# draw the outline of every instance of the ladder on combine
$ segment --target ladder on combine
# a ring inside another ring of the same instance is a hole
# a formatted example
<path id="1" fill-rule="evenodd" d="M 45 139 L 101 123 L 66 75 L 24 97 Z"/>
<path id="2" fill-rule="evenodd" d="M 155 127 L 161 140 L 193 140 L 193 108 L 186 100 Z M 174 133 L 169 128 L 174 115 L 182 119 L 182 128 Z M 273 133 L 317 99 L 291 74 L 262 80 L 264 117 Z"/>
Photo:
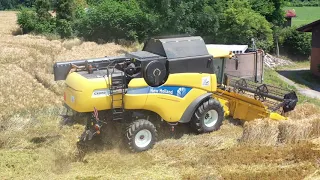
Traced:
<path id="1" fill-rule="evenodd" d="M 115 72 L 115 67 L 112 67 L 112 71 L 109 77 L 110 77 L 109 89 L 111 98 L 111 103 L 112 119 L 115 120 L 120 121 L 124 119 L 124 96 L 125 92 L 126 84 L 124 76 L 124 72 Z M 120 101 L 120 107 L 116 107 L 115 104 L 117 103 L 118 105 Z"/>

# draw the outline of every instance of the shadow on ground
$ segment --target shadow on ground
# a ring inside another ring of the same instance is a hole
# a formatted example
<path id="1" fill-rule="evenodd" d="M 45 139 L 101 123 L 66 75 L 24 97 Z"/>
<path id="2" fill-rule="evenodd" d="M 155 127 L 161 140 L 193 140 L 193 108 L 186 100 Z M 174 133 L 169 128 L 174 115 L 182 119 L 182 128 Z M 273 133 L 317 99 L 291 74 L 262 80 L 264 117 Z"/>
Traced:
<path id="1" fill-rule="evenodd" d="M 312 74 L 310 70 L 308 69 L 300 69 L 298 70 L 283 70 L 277 71 L 279 74 L 287 78 L 296 83 L 307 87 L 313 90 L 320 92 L 320 78 Z"/>

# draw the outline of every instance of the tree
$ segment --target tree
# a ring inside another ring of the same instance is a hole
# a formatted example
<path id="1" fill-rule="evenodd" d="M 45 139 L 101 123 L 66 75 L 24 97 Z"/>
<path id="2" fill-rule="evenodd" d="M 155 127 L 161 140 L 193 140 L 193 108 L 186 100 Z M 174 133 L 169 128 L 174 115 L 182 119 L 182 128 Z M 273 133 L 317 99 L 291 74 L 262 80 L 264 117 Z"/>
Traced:
<path id="1" fill-rule="evenodd" d="M 106 41 L 116 41 L 122 39 L 133 41 L 140 41 L 144 40 L 147 36 L 156 30 L 155 24 L 155 19 L 153 15 L 146 12 L 142 11 L 139 4 L 135 0 L 121 1 L 121 2 L 114 0 L 104 0 L 102 3 L 96 6 L 90 6 L 90 7 L 85 14 L 81 13 L 82 17 L 81 21 L 76 21 L 75 28 L 79 31 L 78 33 L 79 35 L 91 40 L 95 40 L 102 39 Z"/>
<path id="2" fill-rule="evenodd" d="M 16 7 L 18 4 L 18 0 L 1 0 L 0 3 L 0 10 L 3 10 L 16 8 Z"/>
<path id="3" fill-rule="evenodd" d="M 73 0 L 57 0 L 56 7 L 56 20 L 57 30 L 61 37 L 63 38 L 72 36 L 73 31 L 72 27 L 72 23 L 74 19 L 74 17 L 75 5 Z"/>
<path id="4" fill-rule="evenodd" d="M 264 1 L 258 0 L 249 0 L 250 4 L 252 9 L 257 12 L 266 17 L 267 16 L 271 15 L 274 10 L 275 10 L 275 6 L 274 5 L 273 0 L 262 0 Z"/>
<path id="5" fill-rule="evenodd" d="M 274 5 L 274 9 L 271 14 L 272 15 L 267 15 L 266 18 L 267 20 L 277 26 L 282 26 L 285 20 L 284 15 L 285 15 L 285 11 L 283 9 L 283 5 L 284 7 L 285 0 L 272 0 Z"/>
<path id="6" fill-rule="evenodd" d="M 280 26 L 284 23 L 284 17 L 285 13 L 283 9 L 283 7 L 285 4 L 285 0 L 262 0 L 264 1 L 258 0 L 249 0 L 251 6 L 253 10 L 259 13 L 265 17 L 269 22 L 275 25 Z"/>
<path id="7" fill-rule="evenodd" d="M 285 12 L 283 9 L 284 4 L 285 6 L 286 1 L 284 0 L 266 0 L 262 1 L 258 0 L 250 0 L 252 7 L 255 11 L 260 13 L 262 15 L 271 23 L 272 23 L 273 36 L 274 36 L 276 51 L 278 57 L 279 55 L 279 46 L 278 44 L 279 30 L 283 25 L 285 21 L 284 14 L 285 16 Z"/>
<path id="8" fill-rule="evenodd" d="M 74 16 L 74 9 L 73 11 L 74 5 L 74 1 L 72 0 L 57 0 L 56 5 L 56 18 L 59 19 L 64 19 L 68 21 L 72 21 Z"/>
<path id="9" fill-rule="evenodd" d="M 186 0 L 182 1 L 170 0 L 157 1 L 149 0 L 138 0 L 144 11 L 156 14 L 158 18 L 157 28 L 160 29 L 161 34 L 189 34 L 194 35 L 209 36 L 213 37 L 217 33 L 219 25 L 219 15 L 222 11 L 222 7 L 219 3 L 225 0 Z"/>
<path id="10" fill-rule="evenodd" d="M 272 32 L 271 25 L 263 16 L 256 12 L 251 9 L 249 3 L 244 1 L 236 0 L 229 4 L 228 3 L 228 8 L 224 11 L 223 18 L 221 21 L 221 30 L 219 30 L 220 37 L 219 40 L 222 43 L 226 43 L 251 44 L 251 39 L 254 38 L 258 48 L 262 48 L 266 50 L 270 49 L 273 43 Z"/>
<path id="11" fill-rule="evenodd" d="M 23 33 L 29 33 L 34 31 L 37 23 L 37 14 L 33 11 L 31 11 L 25 8 L 22 8 L 18 14 L 17 23 L 19 24 L 22 29 Z"/>
<path id="12" fill-rule="evenodd" d="M 103 0 L 86 0 L 86 3 L 90 5 L 97 5 L 103 2 Z"/>
<path id="13" fill-rule="evenodd" d="M 51 18 L 51 16 L 49 12 L 50 8 L 50 4 L 49 0 L 36 0 L 35 3 L 35 12 L 36 12 L 38 16 L 40 21 L 45 21 Z"/>
<path id="14" fill-rule="evenodd" d="M 35 5 L 35 1 L 37 0 L 20 0 L 20 1 L 22 5 L 22 6 L 30 8 L 34 6 Z"/>
<path id="15" fill-rule="evenodd" d="M 28 33 L 30 32 L 46 34 L 50 33 L 54 33 L 55 29 L 55 22 L 49 12 L 48 12 L 50 8 L 50 4 L 49 0 L 36 0 L 35 3 L 35 11 L 22 8 L 18 15 L 18 23 L 22 29 L 24 33 Z"/>
<path id="16" fill-rule="evenodd" d="M 284 49 L 292 59 L 303 59 L 303 60 L 307 59 L 311 52 L 311 41 L 312 37 L 311 33 L 306 33 L 300 32 L 296 30 L 297 27 L 292 26 L 294 27 L 288 27 L 283 29 L 280 34 L 280 43 Z"/>

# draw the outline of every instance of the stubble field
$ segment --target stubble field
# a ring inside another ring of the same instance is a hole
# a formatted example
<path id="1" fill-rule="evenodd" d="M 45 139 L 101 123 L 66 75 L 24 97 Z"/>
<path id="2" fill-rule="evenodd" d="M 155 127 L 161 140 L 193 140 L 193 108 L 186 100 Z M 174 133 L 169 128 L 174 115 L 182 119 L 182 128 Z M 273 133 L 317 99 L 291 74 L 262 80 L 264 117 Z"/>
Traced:
<path id="1" fill-rule="evenodd" d="M 80 148 L 76 146 L 77 137 L 82 132 L 84 127 L 80 124 L 69 126 L 59 126 L 59 115 L 63 97 L 62 92 L 63 82 L 54 82 L 52 72 L 52 66 L 54 62 L 68 60 L 117 55 L 129 49 L 111 43 L 99 45 L 92 42 L 83 42 L 77 39 L 71 40 L 50 40 L 43 37 L 30 35 L 12 35 L 13 31 L 17 34 L 17 29 L 15 12 L 0 12 L 0 130 L 0 179 L 238 179 L 320 179 L 320 111 L 319 107 L 309 104 L 299 105 L 295 111 L 290 114 L 290 120 L 282 122 L 276 122 L 268 120 L 259 120 L 242 125 L 235 125 L 227 118 L 220 130 L 209 134 L 199 135 L 188 134 L 184 127 L 178 127 L 178 138 L 170 138 L 167 129 L 162 131 L 162 138 L 153 149 L 139 154 L 133 154 L 124 149 L 121 141 L 121 132 L 117 124 L 110 124 L 101 140 L 86 148 Z"/>

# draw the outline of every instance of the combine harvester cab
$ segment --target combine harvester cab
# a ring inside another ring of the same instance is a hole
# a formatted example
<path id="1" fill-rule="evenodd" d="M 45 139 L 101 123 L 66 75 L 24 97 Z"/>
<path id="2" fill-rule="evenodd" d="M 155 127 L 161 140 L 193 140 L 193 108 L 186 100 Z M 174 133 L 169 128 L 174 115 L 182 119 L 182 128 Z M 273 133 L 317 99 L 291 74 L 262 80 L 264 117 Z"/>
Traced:
<path id="1" fill-rule="evenodd" d="M 138 152 L 152 148 L 157 138 L 156 121 L 168 123 L 172 128 L 181 123 L 189 123 L 197 133 L 208 133 L 219 129 L 226 114 L 236 119 L 249 120 L 268 117 L 279 120 L 286 118 L 275 111 L 281 109 L 285 112 L 293 110 L 297 101 L 297 97 L 294 92 L 283 91 L 281 95 L 279 89 L 263 84 L 251 83 L 246 79 L 225 73 L 226 65 L 231 61 L 236 61 L 232 52 L 208 47 L 200 36 L 192 37 L 171 37 L 153 38 L 149 40 L 141 51 L 127 53 L 121 56 L 62 62 L 54 63 L 54 76 L 56 81 L 65 80 L 64 100 L 66 107 L 74 112 L 83 114 L 88 118 L 84 133 L 80 137 L 81 141 L 91 140 L 93 136 L 99 134 L 102 126 L 106 126 L 108 121 L 118 121 L 128 126 L 126 132 L 126 139 L 128 147 L 133 151 Z M 265 103 L 267 98 L 278 104 L 272 108 Z"/>

